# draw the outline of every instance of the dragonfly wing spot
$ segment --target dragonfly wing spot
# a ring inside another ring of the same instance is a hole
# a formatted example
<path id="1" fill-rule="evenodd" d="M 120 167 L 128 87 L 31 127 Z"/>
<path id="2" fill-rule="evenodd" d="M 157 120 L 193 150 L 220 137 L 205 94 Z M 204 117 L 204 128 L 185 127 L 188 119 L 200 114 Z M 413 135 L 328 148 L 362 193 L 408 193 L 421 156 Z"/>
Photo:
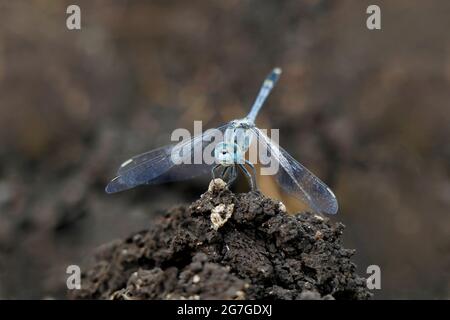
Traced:
<path id="1" fill-rule="evenodd" d="M 133 159 L 129 159 L 127 160 L 121 164 L 121 166 L 122 168 L 129 164 L 133 161 Z"/>

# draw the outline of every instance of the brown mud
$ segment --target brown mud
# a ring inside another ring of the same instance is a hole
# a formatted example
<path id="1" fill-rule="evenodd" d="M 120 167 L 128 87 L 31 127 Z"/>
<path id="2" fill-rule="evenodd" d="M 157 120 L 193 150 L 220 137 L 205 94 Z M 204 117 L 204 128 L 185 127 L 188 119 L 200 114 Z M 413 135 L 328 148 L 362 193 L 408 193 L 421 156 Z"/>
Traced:
<path id="1" fill-rule="evenodd" d="M 136 233 L 125 239 L 116 241 L 102 247 L 95 256 L 95 264 L 83 275 L 82 289 L 70 292 L 71 298 L 106 299 L 366 299 L 371 296 L 365 285 L 365 280 L 355 273 L 356 266 L 350 259 L 356 251 L 342 247 L 341 238 L 344 228 L 342 223 L 333 223 L 327 218 L 311 213 L 289 215 L 282 203 L 268 198 L 257 192 L 234 194 L 219 179 L 211 183 L 208 191 L 188 207 L 179 207 L 168 211 L 154 222 L 148 230 Z"/>

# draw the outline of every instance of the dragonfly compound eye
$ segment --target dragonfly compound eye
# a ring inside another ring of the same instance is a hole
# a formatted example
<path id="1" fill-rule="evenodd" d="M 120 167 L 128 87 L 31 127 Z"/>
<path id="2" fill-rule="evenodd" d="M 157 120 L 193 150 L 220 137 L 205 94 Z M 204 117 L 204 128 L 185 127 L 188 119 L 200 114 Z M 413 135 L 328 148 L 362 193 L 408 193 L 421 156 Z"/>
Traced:
<path id="1" fill-rule="evenodd" d="M 230 143 L 220 142 L 215 148 L 215 157 L 218 163 L 228 166 L 237 163 L 241 156 L 241 152 L 239 146 L 234 143 Z"/>

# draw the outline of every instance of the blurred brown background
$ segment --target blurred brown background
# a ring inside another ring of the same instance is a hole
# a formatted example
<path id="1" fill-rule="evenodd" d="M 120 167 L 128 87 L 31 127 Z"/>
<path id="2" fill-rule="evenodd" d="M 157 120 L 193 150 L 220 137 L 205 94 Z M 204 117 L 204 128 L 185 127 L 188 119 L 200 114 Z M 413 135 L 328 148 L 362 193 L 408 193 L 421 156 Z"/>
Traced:
<path id="1" fill-rule="evenodd" d="M 340 203 L 340 212 L 333 220 L 346 224 L 346 246 L 357 249 L 355 260 L 363 276 L 368 265 L 378 264 L 382 271 L 382 290 L 374 292 L 376 298 L 450 298 L 450 108 L 450 40 L 450 1 L 388 1 L 236 1 L 12 1 L 0 0 L 0 298 L 65 298 L 65 269 L 68 264 L 80 264 L 101 244 L 147 227 L 152 215 L 176 204 L 187 203 L 195 199 L 206 189 L 207 179 L 140 188 L 116 195 L 105 195 L 104 187 L 122 161 L 133 155 L 170 142 L 169 135 L 175 127 L 193 128 L 193 120 L 203 120 L 210 128 L 247 113 L 264 77 L 275 65 L 283 68 L 284 74 L 256 121 L 261 128 L 280 128 L 280 143 L 298 160 L 327 182 L 336 193 Z M 366 27 L 366 7 L 377 3 L 382 9 L 382 31 L 369 31 Z M 66 30 L 66 6 L 78 3 L 82 12 L 82 31 Z M 285 198 L 271 179 L 261 178 L 264 193 L 284 200 L 292 212 L 302 209 L 298 203 Z M 235 189 L 245 191 L 243 180 Z"/>

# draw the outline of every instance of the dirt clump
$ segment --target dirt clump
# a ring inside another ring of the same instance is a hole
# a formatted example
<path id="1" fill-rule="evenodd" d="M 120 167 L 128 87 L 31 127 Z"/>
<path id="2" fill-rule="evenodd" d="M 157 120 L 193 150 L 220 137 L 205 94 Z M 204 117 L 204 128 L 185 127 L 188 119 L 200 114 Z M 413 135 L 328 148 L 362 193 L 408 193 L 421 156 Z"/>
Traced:
<path id="1" fill-rule="evenodd" d="M 349 260 L 355 251 L 343 248 L 341 242 L 344 226 L 340 223 L 333 223 L 327 218 L 311 213 L 288 215 L 282 203 L 265 197 L 258 192 L 234 194 L 220 181 L 214 180 L 206 193 L 188 207 L 180 207 L 170 210 L 151 225 L 150 229 L 132 235 L 126 239 L 113 242 L 101 248 L 95 257 L 95 264 L 83 274 L 82 289 L 69 292 L 70 298 L 109 299 L 366 299 L 371 296 L 365 285 L 365 280 L 355 273 L 356 266 Z"/>

